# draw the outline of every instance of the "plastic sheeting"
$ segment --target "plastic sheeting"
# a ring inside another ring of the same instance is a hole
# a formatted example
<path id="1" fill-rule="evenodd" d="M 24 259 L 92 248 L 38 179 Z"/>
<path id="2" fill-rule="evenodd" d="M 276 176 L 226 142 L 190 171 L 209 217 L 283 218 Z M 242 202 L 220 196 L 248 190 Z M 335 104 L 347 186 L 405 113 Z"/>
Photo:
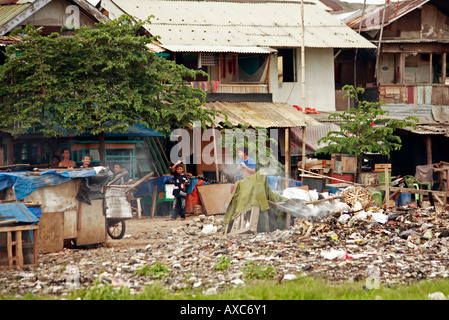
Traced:
<path id="1" fill-rule="evenodd" d="M 5 217 L 14 217 L 12 218 L 7 218 L 3 220 L 7 220 L 6 221 L 15 219 L 17 223 L 26 223 L 37 224 L 39 221 L 37 217 L 22 203 L 0 203 L 0 216 Z"/>
<path id="2" fill-rule="evenodd" d="M 14 189 L 17 200 L 21 200 L 32 193 L 34 191 L 42 187 L 61 184 L 69 181 L 74 178 L 85 178 L 97 175 L 98 172 L 100 172 L 102 167 L 98 167 L 88 170 L 75 170 L 59 172 L 53 171 L 42 172 L 39 176 L 31 175 L 26 175 L 26 172 L 4 173 L 0 173 L 0 190 L 11 187 L 14 187 Z"/>

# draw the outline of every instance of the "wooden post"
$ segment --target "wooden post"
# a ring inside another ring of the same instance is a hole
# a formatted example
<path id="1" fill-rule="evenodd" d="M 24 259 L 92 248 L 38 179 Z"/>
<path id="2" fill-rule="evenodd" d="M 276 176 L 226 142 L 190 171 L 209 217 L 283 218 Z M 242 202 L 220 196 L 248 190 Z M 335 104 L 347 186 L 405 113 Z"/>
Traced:
<path id="1" fill-rule="evenodd" d="M 141 198 L 136 198 L 137 208 L 137 215 L 138 219 L 141 219 Z"/>
<path id="2" fill-rule="evenodd" d="M 219 175 L 218 164 L 218 152 L 217 143 L 216 139 L 215 128 L 212 128 L 213 132 L 214 148 L 214 158 L 216 174 L 216 181 L 220 181 Z"/>
<path id="3" fill-rule="evenodd" d="M 152 217 L 154 217 L 156 207 L 157 197 L 158 192 L 157 189 L 157 185 L 154 185 L 152 199 L 151 218 Z"/>
<path id="4" fill-rule="evenodd" d="M 285 180 L 286 178 L 285 184 L 285 188 L 288 188 L 289 186 L 290 172 L 291 167 L 290 160 L 290 141 L 289 136 L 290 130 L 291 129 L 287 128 L 285 130 Z"/>
<path id="5" fill-rule="evenodd" d="M 389 184 L 388 169 L 386 166 L 384 170 L 385 174 L 385 196 L 386 208 L 388 209 L 390 207 Z"/>
<path id="6" fill-rule="evenodd" d="M 426 137 L 425 143 L 426 141 L 426 150 L 427 160 L 427 164 L 432 164 L 432 142 L 431 137 L 432 136 L 428 135 Z"/>
<path id="7" fill-rule="evenodd" d="M 379 72 L 378 74 L 379 69 L 379 65 L 381 50 L 381 44 L 383 36 L 383 32 L 385 20 L 386 7 L 388 3 L 388 0 L 385 0 L 383 11 L 382 23 L 381 26 L 379 39 L 377 51 L 376 62 L 375 69 L 375 73 L 376 83 L 379 84 Z"/>

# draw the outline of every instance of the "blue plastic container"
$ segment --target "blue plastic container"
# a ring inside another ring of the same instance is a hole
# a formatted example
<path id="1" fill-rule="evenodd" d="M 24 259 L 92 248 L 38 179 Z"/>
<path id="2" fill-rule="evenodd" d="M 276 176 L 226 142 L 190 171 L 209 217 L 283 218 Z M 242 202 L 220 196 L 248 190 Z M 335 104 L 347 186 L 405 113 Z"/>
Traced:
<path id="1" fill-rule="evenodd" d="M 411 203 L 412 195 L 411 193 L 401 193 L 399 197 L 396 201 L 396 205 L 399 206 L 404 206 Z"/>

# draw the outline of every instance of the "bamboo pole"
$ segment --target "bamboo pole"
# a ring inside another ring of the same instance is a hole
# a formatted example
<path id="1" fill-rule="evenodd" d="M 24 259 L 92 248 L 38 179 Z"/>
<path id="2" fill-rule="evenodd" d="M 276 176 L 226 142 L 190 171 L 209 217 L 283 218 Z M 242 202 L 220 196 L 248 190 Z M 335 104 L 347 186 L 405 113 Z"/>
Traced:
<path id="1" fill-rule="evenodd" d="M 384 25 L 385 19 L 386 8 L 388 1 L 389 0 L 385 0 L 382 22 L 381 27 L 379 39 L 377 53 L 375 70 L 376 82 L 379 83 L 378 75 L 379 63 L 381 51 L 381 45 L 383 34 Z"/>
<path id="2" fill-rule="evenodd" d="M 301 171 L 305 172 L 309 174 L 315 175 L 315 176 L 324 178 L 333 180 L 350 184 L 355 185 L 362 186 L 364 185 L 360 184 L 350 181 L 340 179 L 327 176 L 323 175 L 310 171 L 303 169 L 298 169 Z"/>
<path id="3" fill-rule="evenodd" d="M 301 23 L 302 29 L 301 54 L 301 58 L 302 80 L 302 108 L 304 115 L 306 112 L 305 110 L 306 106 L 306 100 L 305 79 L 306 75 L 305 74 L 305 36 L 304 13 L 304 2 L 305 1 L 301 0 Z M 305 151 L 306 147 L 305 140 L 305 132 L 306 128 L 305 124 L 302 130 L 302 168 L 304 171 L 305 167 Z"/>

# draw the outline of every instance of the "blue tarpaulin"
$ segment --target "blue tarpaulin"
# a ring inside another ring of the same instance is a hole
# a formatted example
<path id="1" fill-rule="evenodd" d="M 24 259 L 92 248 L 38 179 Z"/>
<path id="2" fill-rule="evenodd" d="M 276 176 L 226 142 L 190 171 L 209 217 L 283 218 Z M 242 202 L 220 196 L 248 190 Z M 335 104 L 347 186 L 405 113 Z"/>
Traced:
<path id="1" fill-rule="evenodd" d="M 37 224 L 39 221 L 37 217 L 22 203 L 0 203 L 0 217 L 9 217 L 1 220 L 6 220 L 6 221 L 15 219 L 17 223 L 24 223 Z"/>
<path id="2" fill-rule="evenodd" d="M 75 170 L 59 172 L 53 171 L 42 172 L 39 176 L 32 175 L 28 175 L 24 172 L 10 173 L 0 173 L 0 190 L 10 187 L 14 187 L 14 189 L 17 200 L 21 200 L 32 193 L 34 191 L 42 187 L 61 184 L 69 181 L 73 178 L 85 178 L 97 175 L 96 171 L 93 169 L 88 170 Z"/>
<path id="3" fill-rule="evenodd" d="M 152 194 L 154 186 L 158 186 L 157 187 L 158 192 L 163 191 L 165 185 L 168 181 L 172 180 L 173 176 L 163 176 L 156 178 L 150 179 L 146 181 L 137 187 L 136 186 L 136 191 L 133 195 L 134 197 L 139 198 L 143 197 L 147 194 Z"/>

